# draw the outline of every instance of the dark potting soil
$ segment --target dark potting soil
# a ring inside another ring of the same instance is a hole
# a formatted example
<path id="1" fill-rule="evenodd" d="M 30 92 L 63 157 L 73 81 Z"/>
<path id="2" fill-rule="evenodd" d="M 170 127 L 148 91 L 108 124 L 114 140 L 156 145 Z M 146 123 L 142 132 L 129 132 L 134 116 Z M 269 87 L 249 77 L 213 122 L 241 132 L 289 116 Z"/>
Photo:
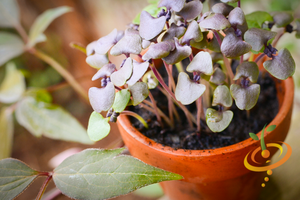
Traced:
<path id="1" fill-rule="evenodd" d="M 175 149 L 185 149 L 196 150 L 213 149 L 228 146 L 242 141 L 249 138 L 249 132 L 257 133 L 267 124 L 271 122 L 278 112 L 279 107 L 276 91 L 275 83 L 268 73 L 263 74 L 263 78 L 261 74 L 260 75 L 257 83 L 260 84 L 261 90 L 258 101 L 255 107 L 251 109 L 248 116 L 245 110 L 242 111 L 237 108 L 234 102 L 230 109 L 234 114 L 233 118 L 230 124 L 223 132 L 217 133 L 213 133 L 207 126 L 205 120 L 201 120 L 201 132 L 197 134 L 196 130 L 189 130 L 189 126 L 183 113 L 179 108 L 178 110 L 179 114 L 182 119 L 181 123 L 176 120 L 174 129 L 166 128 L 162 129 L 156 120 L 156 116 L 151 112 L 137 106 L 129 108 L 143 117 L 147 122 L 149 126 L 147 130 L 140 122 L 135 119 L 131 118 L 130 119 L 134 127 L 147 137 L 165 146 L 169 146 Z M 159 108 L 168 115 L 168 100 L 159 90 L 155 89 L 150 91 L 156 100 Z M 186 107 L 196 116 L 196 107 L 194 103 Z M 164 72 L 160 70 L 163 75 Z"/>

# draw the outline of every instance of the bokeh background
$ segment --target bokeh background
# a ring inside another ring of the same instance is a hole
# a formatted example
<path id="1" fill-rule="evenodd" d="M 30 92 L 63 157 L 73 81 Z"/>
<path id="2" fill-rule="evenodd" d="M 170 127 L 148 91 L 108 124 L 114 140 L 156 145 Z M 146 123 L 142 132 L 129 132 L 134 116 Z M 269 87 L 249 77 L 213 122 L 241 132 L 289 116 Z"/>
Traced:
<path id="1" fill-rule="evenodd" d="M 85 62 L 86 56 L 80 52 L 69 47 L 70 42 L 77 42 L 85 45 L 109 33 L 115 28 L 123 31 L 136 15 L 149 3 L 145 0 L 51 0 L 18 0 L 23 25 L 27 31 L 37 16 L 47 9 L 65 5 L 73 7 L 74 11 L 55 20 L 45 32 L 49 41 L 45 43 L 38 44 L 38 48 L 49 54 L 67 68 L 86 90 L 90 87 L 99 84 L 91 82 L 91 78 L 96 71 L 88 66 Z M 294 34 L 285 34 L 278 44 L 278 48 L 287 47 L 292 53 L 297 64 L 296 72 L 294 76 L 296 88 L 293 117 L 290 132 L 286 140 L 293 150 L 291 158 L 283 165 L 273 170 L 270 180 L 262 191 L 261 200 L 293 200 L 300 199 L 300 110 L 300 40 L 295 40 Z M 107 148 L 120 144 L 120 137 L 115 126 L 112 127 L 112 133 L 106 138 L 93 146 L 89 146 L 49 139 L 44 137 L 36 138 L 16 123 L 12 157 L 22 160 L 30 166 L 38 170 L 45 171 L 52 170 L 49 160 L 61 152 L 71 148 L 75 151 L 90 147 Z M 89 116 L 92 111 L 91 107 L 72 90 L 59 74 L 48 65 L 29 54 L 25 54 L 15 60 L 18 67 L 28 72 L 27 85 L 31 87 L 44 87 L 51 91 L 55 103 L 61 105 L 75 116 L 86 127 Z M 258 10 L 264 11 L 293 10 L 296 18 L 300 18 L 300 0 L 242 0 L 241 5 L 246 14 Z M 116 198 L 121 200 L 138 199 L 163 199 L 160 189 L 154 186 L 139 192 Z M 40 186 L 44 180 L 39 178 L 21 195 L 16 199 L 34 199 L 38 192 Z M 46 195 L 51 193 L 55 188 L 52 182 L 46 191 Z M 57 200 L 70 199 L 63 195 L 58 195 L 53 199 Z M 123 56 L 114 58 L 116 63 L 122 62 Z"/>

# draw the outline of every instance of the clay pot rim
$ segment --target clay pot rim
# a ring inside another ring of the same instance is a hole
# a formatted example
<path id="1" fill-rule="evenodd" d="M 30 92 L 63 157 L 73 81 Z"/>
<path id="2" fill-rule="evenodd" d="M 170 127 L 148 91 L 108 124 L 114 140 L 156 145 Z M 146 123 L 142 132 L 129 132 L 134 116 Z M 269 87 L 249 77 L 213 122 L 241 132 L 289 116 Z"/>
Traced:
<path id="1" fill-rule="evenodd" d="M 175 150 L 174 148 L 160 144 L 145 136 L 141 133 L 134 127 L 132 125 L 129 120 L 127 116 L 121 114 L 118 118 L 118 122 L 127 132 L 129 134 L 138 141 L 143 144 L 149 147 L 158 151 L 170 154 L 177 156 L 188 156 L 199 157 L 224 154 L 229 154 L 240 149 L 246 148 L 258 142 L 250 138 L 235 144 L 228 146 L 215 149 L 197 150 L 189 150 L 179 149 Z M 289 112 L 290 108 L 293 104 L 293 99 L 294 87 L 294 82 L 292 77 L 287 78 L 289 79 L 284 80 L 280 85 L 284 86 L 283 87 L 285 92 L 283 100 L 281 104 L 279 111 L 276 116 L 268 125 L 274 125 L 274 124 L 278 126 L 283 120 Z M 261 131 L 256 134 L 260 138 Z M 265 133 L 265 137 L 270 134 L 271 133 Z M 277 91 L 278 93 L 278 86 Z"/>

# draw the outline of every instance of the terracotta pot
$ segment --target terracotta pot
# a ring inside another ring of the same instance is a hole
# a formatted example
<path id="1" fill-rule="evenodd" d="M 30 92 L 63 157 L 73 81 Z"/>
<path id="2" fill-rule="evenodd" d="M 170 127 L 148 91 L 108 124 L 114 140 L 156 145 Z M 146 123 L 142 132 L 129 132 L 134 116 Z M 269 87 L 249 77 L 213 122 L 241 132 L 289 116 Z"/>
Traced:
<path id="1" fill-rule="evenodd" d="M 133 156 L 153 166 L 182 175 L 185 179 L 178 181 L 169 181 L 161 183 L 165 193 L 171 200 L 222 200 L 250 200 L 257 199 L 261 188 L 261 184 L 265 181 L 262 179 L 266 176 L 266 172 L 252 172 L 245 168 L 243 161 L 247 153 L 260 146 L 260 141 L 256 141 L 250 138 L 239 143 L 229 146 L 221 148 L 209 150 L 182 150 L 184 149 L 175 150 L 171 147 L 163 146 L 146 137 L 134 128 L 126 116 L 120 116 L 118 119 L 118 126 L 123 139 L 131 154 Z M 277 125 L 275 130 L 269 133 L 265 134 L 265 143 L 280 141 L 284 141 L 289 130 L 293 105 L 294 87 L 293 79 L 289 78 L 284 81 L 276 80 L 277 94 L 279 102 L 279 111 L 277 115 L 269 125 Z M 270 149 L 271 155 L 275 155 L 276 149 Z M 261 131 L 257 134 L 260 138 Z"/>

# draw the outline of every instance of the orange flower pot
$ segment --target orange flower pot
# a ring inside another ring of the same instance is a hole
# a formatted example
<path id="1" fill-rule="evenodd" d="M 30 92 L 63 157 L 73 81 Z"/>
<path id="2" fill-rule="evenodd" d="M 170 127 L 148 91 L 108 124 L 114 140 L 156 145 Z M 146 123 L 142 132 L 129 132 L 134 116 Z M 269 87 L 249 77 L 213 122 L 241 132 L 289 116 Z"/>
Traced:
<path id="1" fill-rule="evenodd" d="M 244 157 L 251 151 L 260 146 L 260 141 L 256 141 L 250 138 L 239 143 L 229 146 L 221 148 L 208 150 L 182 150 L 184 149 L 175 150 L 171 147 L 163 146 L 146 137 L 134 128 L 127 117 L 121 115 L 118 119 L 118 126 L 124 141 L 132 156 L 136 157 L 146 163 L 156 167 L 182 175 L 184 179 L 177 181 L 169 181 L 161 183 L 165 193 L 171 200 L 252 200 L 257 199 L 265 176 L 267 172 L 253 172 L 248 170 L 244 165 Z M 276 125 L 276 130 L 265 134 L 264 138 L 266 143 L 280 141 L 284 141 L 289 130 L 293 105 L 294 89 L 293 79 L 291 77 L 284 81 L 275 80 L 277 91 L 277 95 L 279 102 L 279 112 L 269 125 Z M 273 148 L 270 148 L 271 156 L 277 151 Z M 261 131 L 256 135 L 260 138 Z"/>

